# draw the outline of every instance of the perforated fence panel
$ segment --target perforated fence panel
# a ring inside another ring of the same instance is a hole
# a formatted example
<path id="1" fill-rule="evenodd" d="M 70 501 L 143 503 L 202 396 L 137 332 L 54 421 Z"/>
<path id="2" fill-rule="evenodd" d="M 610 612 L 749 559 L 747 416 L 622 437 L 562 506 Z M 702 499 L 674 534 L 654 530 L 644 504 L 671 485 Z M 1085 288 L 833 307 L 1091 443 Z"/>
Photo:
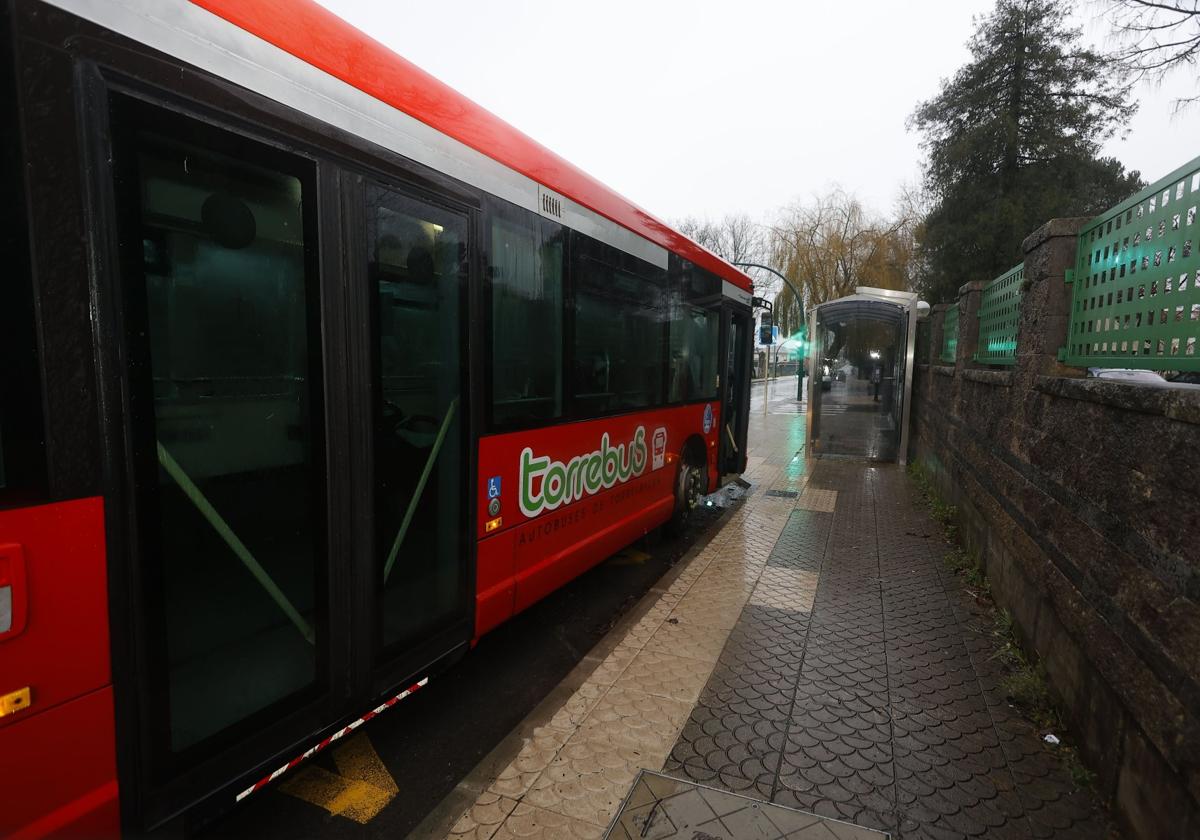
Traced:
<path id="1" fill-rule="evenodd" d="M 943 327 L 943 337 L 940 358 L 943 362 L 955 363 L 958 338 L 959 316 L 959 308 L 957 303 L 946 310 Z"/>
<path id="2" fill-rule="evenodd" d="M 1023 262 L 990 282 L 982 291 L 979 313 L 979 328 L 978 347 L 974 357 L 976 362 L 994 365 L 1014 365 L 1016 360 L 1017 332 L 1024 275 Z"/>
<path id="3" fill-rule="evenodd" d="M 1068 345 L 1060 355 L 1068 365 L 1190 371 L 1200 370 L 1197 340 L 1200 335 L 1200 262 L 1195 251 L 1200 232 L 1197 209 L 1200 204 L 1200 157 L 1089 223 L 1081 233 L 1073 280 L 1073 303 Z"/>

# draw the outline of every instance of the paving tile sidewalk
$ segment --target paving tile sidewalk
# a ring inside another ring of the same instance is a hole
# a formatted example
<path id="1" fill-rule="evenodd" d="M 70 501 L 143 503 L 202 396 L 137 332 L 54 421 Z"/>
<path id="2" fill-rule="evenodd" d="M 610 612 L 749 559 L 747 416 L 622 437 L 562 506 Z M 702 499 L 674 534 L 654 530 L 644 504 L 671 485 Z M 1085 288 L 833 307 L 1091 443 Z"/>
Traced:
<path id="1" fill-rule="evenodd" d="M 998 687 L 1000 673 L 982 617 L 943 566 L 944 545 L 900 468 L 826 459 L 807 469 L 801 454 L 803 416 L 774 414 L 756 417 L 748 478 L 755 489 L 719 532 L 664 589 L 562 706 L 529 730 L 518 755 L 495 774 L 449 833 L 453 837 L 601 837 L 642 768 L 908 838 L 997 837 L 1104 838 L 1110 831 L 1091 794 L 1079 790 L 1036 732 L 1009 707 Z"/>

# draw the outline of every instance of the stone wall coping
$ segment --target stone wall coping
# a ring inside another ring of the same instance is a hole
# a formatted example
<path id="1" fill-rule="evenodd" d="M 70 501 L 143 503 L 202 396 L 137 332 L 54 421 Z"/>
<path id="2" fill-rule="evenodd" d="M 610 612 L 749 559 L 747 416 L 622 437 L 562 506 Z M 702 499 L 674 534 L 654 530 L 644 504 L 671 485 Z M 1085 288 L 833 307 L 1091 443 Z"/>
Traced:
<path id="1" fill-rule="evenodd" d="M 1025 238 L 1022 244 L 1023 253 L 1028 253 L 1049 240 L 1058 237 L 1072 237 L 1077 236 L 1079 232 L 1087 223 L 1091 221 L 1091 217 L 1069 217 L 1053 219 L 1045 223 Z"/>
<path id="2" fill-rule="evenodd" d="M 1146 414 L 1163 416 L 1173 420 L 1200 426 L 1200 389 L 1187 389 L 1149 386 L 1098 378 L 1079 379 L 1048 376 L 1038 376 L 1034 384 L 1037 390 L 1054 396 L 1091 402 Z"/>
<path id="3" fill-rule="evenodd" d="M 983 291 L 991 281 L 986 281 L 974 280 L 961 285 L 958 291 L 958 295 L 961 299 L 962 296 L 974 291 Z"/>
<path id="4" fill-rule="evenodd" d="M 953 377 L 955 374 L 955 366 L 942 363 L 942 364 L 933 365 L 932 368 L 935 374 L 949 377 Z"/>
<path id="5" fill-rule="evenodd" d="M 968 369 L 963 370 L 963 378 L 970 381 L 1000 387 L 1012 387 L 1015 372 L 1011 370 Z"/>

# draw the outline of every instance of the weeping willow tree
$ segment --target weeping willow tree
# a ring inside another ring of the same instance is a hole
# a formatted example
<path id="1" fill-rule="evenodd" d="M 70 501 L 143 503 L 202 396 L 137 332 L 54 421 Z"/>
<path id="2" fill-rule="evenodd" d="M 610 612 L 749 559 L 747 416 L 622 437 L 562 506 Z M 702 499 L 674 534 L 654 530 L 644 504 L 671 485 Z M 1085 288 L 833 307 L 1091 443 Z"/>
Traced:
<path id="1" fill-rule="evenodd" d="M 776 299 L 776 323 L 800 324 L 805 310 L 817 304 L 851 294 L 858 285 L 900 290 L 910 288 L 915 265 L 915 227 L 912 216 L 902 212 L 891 218 L 878 217 L 869 212 L 856 197 L 838 188 L 807 202 L 795 202 L 784 209 L 770 229 L 769 244 L 773 265 L 793 282 L 805 300 L 796 302 L 794 293 L 785 287 Z"/>

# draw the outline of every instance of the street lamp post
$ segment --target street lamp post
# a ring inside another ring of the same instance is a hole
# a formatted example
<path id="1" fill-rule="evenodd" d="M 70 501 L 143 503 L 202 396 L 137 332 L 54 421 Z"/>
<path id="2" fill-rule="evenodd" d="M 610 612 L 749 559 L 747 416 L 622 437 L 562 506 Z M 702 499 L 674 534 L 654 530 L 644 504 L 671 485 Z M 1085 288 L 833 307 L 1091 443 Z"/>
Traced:
<path id="1" fill-rule="evenodd" d="M 773 268 L 762 264 L 751 262 L 730 261 L 730 264 L 740 268 L 753 268 L 766 271 L 774 275 L 784 282 L 792 292 L 801 308 L 803 313 L 803 299 L 799 291 L 787 277 Z M 770 378 L 764 370 L 764 414 L 766 414 L 769 400 L 769 392 Z M 797 372 L 799 383 L 803 383 L 803 377 Z M 768 366 L 770 361 L 770 350 L 768 350 Z M 777 354 L 777 350 L 775 368 L 777 374 Z"/>
<path id="2" fill-rule="evenodd" d="M 757 263 L 732 261 L 730 264 L 740 268 L 754 268 L 767 271 L 782 280 L 789 288 L 793 293 L 798 303 L 802 306 L 803 299 L 800 293 L 790 280 L 780 272 L 768 266 Z"/>

